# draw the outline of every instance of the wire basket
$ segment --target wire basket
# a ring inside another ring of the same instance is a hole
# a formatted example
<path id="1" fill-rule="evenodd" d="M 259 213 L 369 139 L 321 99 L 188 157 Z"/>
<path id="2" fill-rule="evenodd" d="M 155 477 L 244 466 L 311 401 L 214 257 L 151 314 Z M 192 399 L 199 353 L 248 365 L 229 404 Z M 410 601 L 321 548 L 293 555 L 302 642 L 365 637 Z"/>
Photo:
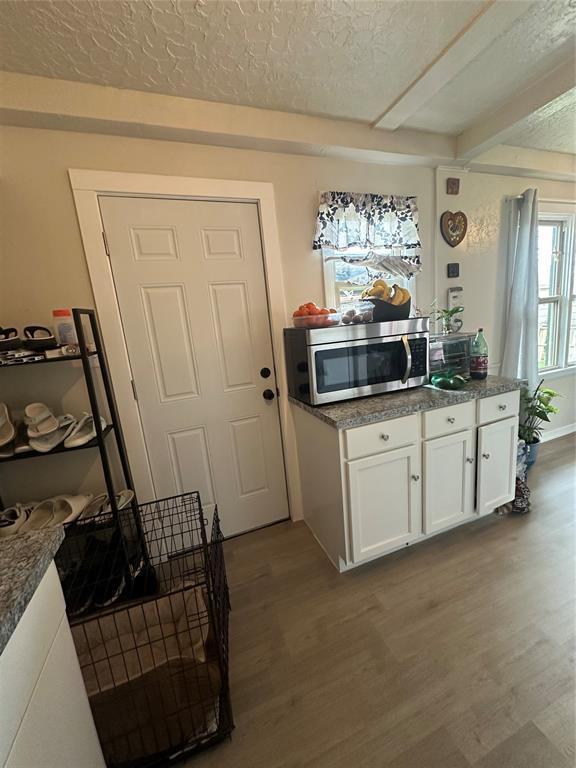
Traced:
<path id="1" fill-rule="evenodd" d="M 154 581 L 154 594 L 129 600 L 72 623 L 72 631 L 95 722 L 107 765 L 116 768 L 140 768 L 165 764 L 167 760 L 186 756 L 227 736 L 233 728 L 228 672 L 228 616 L 230 607 L 218 513 L 215 508 L 209 541 L 198 492 L 185 494 L 138 506 L 147 552 L 147 588 Z M 108 531 L 110 546 L 114 548 L 121 537 Z"/>

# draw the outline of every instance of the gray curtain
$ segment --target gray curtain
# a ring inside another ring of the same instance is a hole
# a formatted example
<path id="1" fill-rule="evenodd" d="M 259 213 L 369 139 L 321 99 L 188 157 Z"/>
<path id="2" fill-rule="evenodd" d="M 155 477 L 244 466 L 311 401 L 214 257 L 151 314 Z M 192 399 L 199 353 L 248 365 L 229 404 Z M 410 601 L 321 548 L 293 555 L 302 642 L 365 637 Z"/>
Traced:
<path id="1" fill-rule="evenodd" d="M 528 189 L 518 198 L 510 198 L 505 201 L 504 210 L 504 226 L 507 226 L 506 251 L 506 305 L 503 346 L 500 369 L 501 376 L 527 379 L 530 388 L 534 389 L 538 382 L 538 273 L 537 250 L 538 216 L 538 193 L 536 189 Z"/>

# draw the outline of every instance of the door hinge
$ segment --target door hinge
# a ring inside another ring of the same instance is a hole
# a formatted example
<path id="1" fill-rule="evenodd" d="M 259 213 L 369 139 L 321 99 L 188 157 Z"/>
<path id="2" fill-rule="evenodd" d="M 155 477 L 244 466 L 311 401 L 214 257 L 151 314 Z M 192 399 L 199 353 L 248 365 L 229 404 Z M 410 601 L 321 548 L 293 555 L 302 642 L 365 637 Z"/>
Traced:
<path id="1" fill-rule="evenodd" d="M 131 379 L 131 383 L 133 394 L 134 399 L 137 401 L 138 401 L 138 397 L 135 383 L 133 379 Z"/>
<path id="2" fill-rule="evenodd" d="M 110 258 L 110 253 L 106 234 L 104 230 L 102 232 L 102 236 L 106 253 L 109 258 Z"/>

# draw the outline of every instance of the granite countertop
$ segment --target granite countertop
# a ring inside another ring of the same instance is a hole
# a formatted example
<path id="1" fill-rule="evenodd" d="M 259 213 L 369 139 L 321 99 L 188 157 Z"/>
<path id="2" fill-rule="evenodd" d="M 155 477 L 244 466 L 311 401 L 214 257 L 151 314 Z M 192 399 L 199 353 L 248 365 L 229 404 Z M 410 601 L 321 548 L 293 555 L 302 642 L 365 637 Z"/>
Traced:
<path id="1" fill-rule="evenodd" d="M 62 525 L 22 534 L 18 534 L 0 539 L 0 654 L 2 653 L 65 536 Z"/>
<path id="2" fill-rule="evenodd" d="M 524 385 L 521 380 L 504 378 L 497 376 L 489 376 L 484 381 L 470 381 L 462 390 L 456 391 L 442 390 L 426 386 L 320 406 L 311 406 L 289 396 L 290 402 L 337 429 L 344 429 L 409 415 L 413 413 L 439 408 L 520 389 Z"/>

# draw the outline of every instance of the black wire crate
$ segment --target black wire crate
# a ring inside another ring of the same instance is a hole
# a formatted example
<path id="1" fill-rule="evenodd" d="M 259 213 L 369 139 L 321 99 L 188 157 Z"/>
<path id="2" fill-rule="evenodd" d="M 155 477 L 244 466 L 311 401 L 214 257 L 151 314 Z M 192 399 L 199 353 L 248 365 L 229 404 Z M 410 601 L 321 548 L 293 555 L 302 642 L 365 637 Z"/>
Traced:
<path id="1" fill-rule="evenodd" d="M 148 588 L 154 583 L 154 593 L 136 597 L 71 622 L 72 632 L 93 715 L 107 765 L 114 768 L 146 768 L 184 757 L 228 736 L 234 727 L 230 700 L 228 666 L 228 616 L 230 607 L 223 552 L 223 540 L 216 508 L 209 541 L 199 495 L 193 492 L 138 506 L 138 512 L 147 550 L 147 575 L 143 582 Z M 125 537 L 114 523 L 106 535 L 112 549 Z M 126 553 L 132 555 L 129 538 Z"/>

